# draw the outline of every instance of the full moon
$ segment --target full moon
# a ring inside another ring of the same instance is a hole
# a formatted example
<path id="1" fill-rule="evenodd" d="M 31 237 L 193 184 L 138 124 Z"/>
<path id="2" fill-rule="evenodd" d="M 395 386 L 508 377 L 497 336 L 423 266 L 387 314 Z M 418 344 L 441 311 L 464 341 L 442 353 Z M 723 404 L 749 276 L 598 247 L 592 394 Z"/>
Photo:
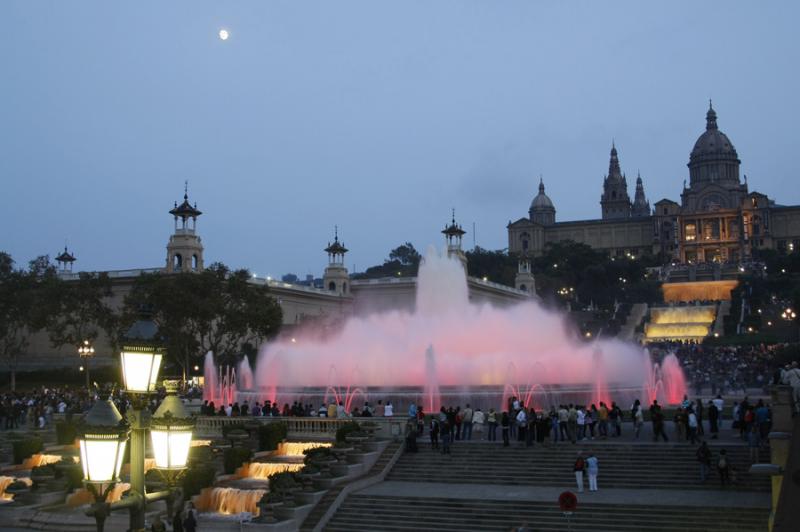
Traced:
<path id="1" fill-rule="evenodd" d="M 229 32 L 225 29 L 221 29 L 219 32 L 219 38 L 224 41 L 228 39 L 229 37 Z"/>

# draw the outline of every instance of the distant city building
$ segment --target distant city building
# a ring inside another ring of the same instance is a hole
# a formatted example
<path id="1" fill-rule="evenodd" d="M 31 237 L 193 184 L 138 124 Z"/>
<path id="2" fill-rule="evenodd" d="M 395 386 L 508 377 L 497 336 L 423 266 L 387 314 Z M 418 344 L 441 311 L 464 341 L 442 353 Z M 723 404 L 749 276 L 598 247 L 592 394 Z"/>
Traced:
<path id="1" fill-rule="evenodd" d="M 689 185 L 684 184 L 680 204 L 667 198 L 656 202 L 652 210 L 646 197 L 642 178 L 638 175 L 633 203 L 629 199 L 626 176 L 621 170 L 616 146 L 612 143 L 608 174 L 604 177 L 601 198 L 601 219 L 555 222 L 555 204 L 545 193 L 545 184 L 540 180 L 538 193 L 532 201 L 527 218 L 522 218 L 507 225 L 510 253 L 540 255 L 547 243 L 571 240 L 608 252 L 612 256 L 632 256 L 663 253 L 667 261 L 690 264 L 707 263 L 737 263 L 748 260 L 755 249 L 776 249 L 786 252 L 800 245 L 800 205 L 782 206 L 761 193 L 748 191 L 747 176 L 742 183 L 739 173 L 740 161 L 737 152 L 729 138 L 718 128 L 716 111 L 710 104 L 706 117 L 706 129 L 696 141 L 689 158 Z"/>

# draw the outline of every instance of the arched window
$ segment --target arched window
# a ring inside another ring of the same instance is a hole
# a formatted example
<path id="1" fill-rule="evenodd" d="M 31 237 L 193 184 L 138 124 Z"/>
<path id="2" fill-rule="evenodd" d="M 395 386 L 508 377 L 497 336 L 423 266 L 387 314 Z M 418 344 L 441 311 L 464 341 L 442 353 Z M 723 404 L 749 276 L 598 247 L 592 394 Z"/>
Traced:
<path id="1" fill-rule="evenodd" d="M 177 270 L 181 269 L 182 267 L 182 258 L 181 254 L 175 254 L 173 258 L 173 268 Z"/>
<path id="2" fill-rule="evenodd" d="M 527 288 L 525 284 L 521 284 L 520 286 L 520 290 L 525 291 L 527 291 Z"/>
<path id="3" fill-rule="evenodd" d="M 198 268 L 198 258 L 196 254 L 192 256 L 192 268 L 193 270 L 197 270 Z"/>
<path id="4" fill-rule="evenodd" d="M 612 191 L 612 199 L 616 199 L 617 196 L 616 191 Z"/>
<path id="5" fill-rule="evenodd" d="M 336 289 L 336 287 L 335 282 L 331 281 L 328 286 L 329 291 L 335 291 Z"/>

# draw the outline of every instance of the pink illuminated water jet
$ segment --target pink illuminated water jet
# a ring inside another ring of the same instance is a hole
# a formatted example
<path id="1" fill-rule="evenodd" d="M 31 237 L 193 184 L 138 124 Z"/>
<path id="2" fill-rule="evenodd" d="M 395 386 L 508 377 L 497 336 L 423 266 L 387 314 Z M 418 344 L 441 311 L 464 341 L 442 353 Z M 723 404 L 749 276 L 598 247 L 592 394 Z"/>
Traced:
<path id="1" fill-rule="evenodd" d="M 371 401 L 391 398 L 397 407 L 415 401 L 427 410 L 437 410 L 441 404 L 466 404 L 501 408 L 509 393 L 542 408 L 565 401 L 592 403 L 644 399 L 663 394 L 665 402 L 679 401 L 686 389 L 678 359 L 666 357 L 661 367 L 653 364 L 648 353 L 636 345 L 613 339 L 600 339 L 587 343 L 576 339 L 561 315 L 543 308 L 533 299 L 505 308 L 470 303 L 465 272 L 460 262 L 430 247 L 419 270 L 415 311 L 390 311 L 349 318 L 335 337 L 324 340 L 301 336 L 264 345 L 259 355 L 254 374 L 254 386 L 248 391 L 261 399 L 283 402 L 298 400 L 319 404 L 326 396 L 333 396 L 350 406 L 361 406 L 360 394 Z"/>

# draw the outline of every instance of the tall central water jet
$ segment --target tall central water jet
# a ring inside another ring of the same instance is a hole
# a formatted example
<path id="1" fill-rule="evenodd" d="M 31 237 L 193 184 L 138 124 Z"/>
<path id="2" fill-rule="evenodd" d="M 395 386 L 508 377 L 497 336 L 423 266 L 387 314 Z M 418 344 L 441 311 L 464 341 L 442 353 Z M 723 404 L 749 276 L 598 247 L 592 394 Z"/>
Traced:
<path id="1" fill-rule="evenodd" d="M 648 354 L 638 346 L 613 339 L 599 339 L 589 343 L 577 339 L 560 314 L 543 309 L 534 299 L 506 308 L 470 303 L 466 274 L 460 262 L 430 247 L 420 267 L 416 290 L 416 307 L 414 311 L 390 311 L 349 318 L 334 337 L 326 339 L 296 335 L 296 341 L 279 341 L 267 344 L 259 355 L 255 375 L 255 387 L 283 403 L 302 398 L 320 401 L 326 390 L 348 387 L 352 382 L 331 382 L 328 369 L 334 367 L 339 378 L 358 374 L 358 385 L 369 389 L 373 399 L 390 399 L 406 403 L 413 401 L 435 411 L 441 404 L 454 405 L 471 402 L 473 406 L 496 407 L 502 403 L 504 385 L 525 383 L 525 390 L 515 390 L 533 400 L 533 389 L 537 390 L 536 401 L 559 400 L 586 402 L 645 398 L 651 378 L 652 364 Z M 673 399 L 683 385 L 680 378 L 671 374 L 669 400 Z M 520 368 L 510 380 L 506 373 L 510 366 Z M 669 365 L 669 373 L 680 373 L 680 365 Z"/>

